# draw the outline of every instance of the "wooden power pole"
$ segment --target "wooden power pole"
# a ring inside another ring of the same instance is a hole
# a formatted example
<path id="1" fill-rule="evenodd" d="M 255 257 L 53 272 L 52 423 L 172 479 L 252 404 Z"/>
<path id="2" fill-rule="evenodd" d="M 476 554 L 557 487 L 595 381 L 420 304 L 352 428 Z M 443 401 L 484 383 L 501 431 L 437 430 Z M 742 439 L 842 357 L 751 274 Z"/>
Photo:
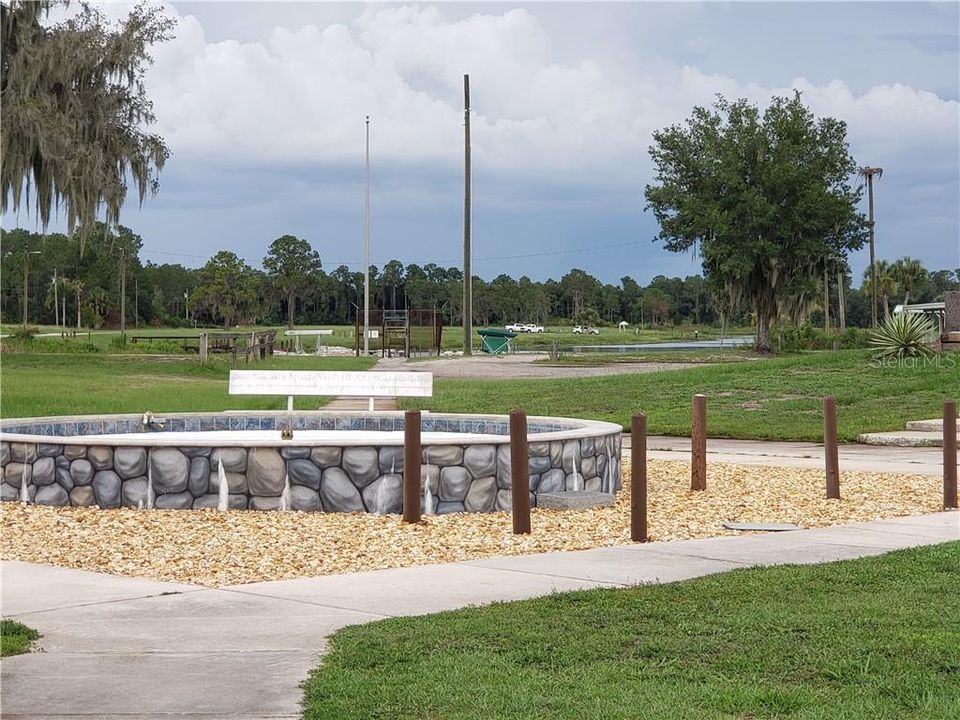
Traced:
<path id="1" fill-rule="evenodd" d="M 872 326 L 876 327 L 878 322 L 877 305 L 877 282 L 875 252 L 875 230 L 874 209 L 873 176 L 882 177 L 883 168 L 863 167 L 859 172 L 867 179 L 868 195 L 868 220 L 870 256 L 871 290 L 871 314 Z"/>
<path id="2" fill-rule="evenodd" d="M 824 328 L 828 333 L 830 329 L 830 304 L 829 281 L 828 268 L 829 260 L 825 260 L 823 276 L 824 289 L 824 306 L 823 310 L 824 314 Z"/>
<path id="3" fill-rule="evenodd" d="M 469 75 L 464 74 L 464 136 L 465 140 L 464 151 L 464 258 L 463 285 L 463 320 L 464 338 L 463 351 L 465 356 L 472 356 L 472 279 L 471 256 L 471 164 Z"/>
<path id="4" fill-rule="evenodd" d="M 120 252 L 120 329 L 121 337 L 124 337 L 125 333 L 126 307 L 126 250 L 122 248 Z"/>

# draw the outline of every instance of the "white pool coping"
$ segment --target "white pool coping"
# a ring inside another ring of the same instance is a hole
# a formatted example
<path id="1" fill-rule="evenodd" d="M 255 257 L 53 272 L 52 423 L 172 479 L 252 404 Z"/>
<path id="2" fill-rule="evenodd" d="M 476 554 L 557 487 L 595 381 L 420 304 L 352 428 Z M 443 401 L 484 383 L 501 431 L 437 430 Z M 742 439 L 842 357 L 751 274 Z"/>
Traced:
<path id="1" fill-rule="evenodd" d="M 289 446 L 293 447 L 371 445 L 390 445 L 403 444 L 404 431 L 297 430 L 292 439 L 282 440 L 278 430 L 228 430 L 221 431 L 132 433 L 77 436 L 83 438 L 87 445 L 117 445 L 116 438 L 122 438 L 122 445 L 176 447 L 234 447 Z M 510 441 L 508 436 L 474 433 L 422 432 L 421 445 L 443 444 L 455 436 L 457 442 L 486 442 L 492 444 Z"/>
<path id="2" fill-rule="evenodd" d="M 404 442 L 404 431 L 332 430 L 294 430 L 292 439 L 282 440 L 279 430 L 241 430 L 127 433 L 64 436 L 24 434 L 4 432 L 0 427 L 0 441 L 14 443 L 126 447 L 280 447 L 367 446 L 371 445 L 402 446 Z M 551 442 L 621 434 L 623 430 L 619 424 L 602 421 L 546 416 L 528 416 L 528 423 L 576 423 L 577 427 L 556 431 L 528 433 L 528 443 Z M 423 431 L 421 435 L 421 445 L 444 445 L 505 444 L 510 442 L 509 435 L 444 431 Z M 49 423 L 128 418 L 140 418 L 139 414 L 59 416 L 28 418 L 2 418 L 5 424 Z M 319 411 L 294 411 L 295 416 L 363 417 L 369 415 L 382 417 L 403 415 L 403 411 L 349 412 Z M 199 413 L 156 413 L 165 417 L 198 417 L 221 414 L 227 417 L 250 414 L 273 415 L 278 418 L 288 417 L 286 412 L 248 410 Z M 507 415 L 430 413 L 431 418 L 454 418 L 501 422 L 508 419 Z"/>

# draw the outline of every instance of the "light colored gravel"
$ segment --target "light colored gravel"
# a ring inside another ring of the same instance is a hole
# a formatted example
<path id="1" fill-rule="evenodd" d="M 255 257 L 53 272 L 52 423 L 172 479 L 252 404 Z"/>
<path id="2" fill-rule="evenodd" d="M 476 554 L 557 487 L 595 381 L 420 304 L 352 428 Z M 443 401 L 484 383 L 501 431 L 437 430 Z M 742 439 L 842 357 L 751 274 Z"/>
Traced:
<path id="1" fill-rule="evenodd" d="M 419 526 L 404 525 L 396 515 L 255 512 L 98 510 L 94 508 L 54 508 L 4 503 L 0 512 L 0 557 L 108 573 L 214 586 L 513 555 L 589 548 L 629 543 L 629 492 L 624 491 L 613 507 L 579 512 L 533 510 L 531 535 L 512 536 L 510 514 L 456 514 L 428 517 Z M 740 534 L 723 528 L 723 521 L 790 522 L 807 528 L 938 511 L 942 496 L 939 477 L 848 472 L 841 474 L 841 501 L 825 500 L 820 471 L 770 467 L 715 464 L 708 466 L 708 490 L 697 494 L 689 491 L 689 463 L 651 460 L 649 467 L 649 527 L 653 541 Z M 625 464 L 625 483 L 629 489 L 629 460 Z"/>

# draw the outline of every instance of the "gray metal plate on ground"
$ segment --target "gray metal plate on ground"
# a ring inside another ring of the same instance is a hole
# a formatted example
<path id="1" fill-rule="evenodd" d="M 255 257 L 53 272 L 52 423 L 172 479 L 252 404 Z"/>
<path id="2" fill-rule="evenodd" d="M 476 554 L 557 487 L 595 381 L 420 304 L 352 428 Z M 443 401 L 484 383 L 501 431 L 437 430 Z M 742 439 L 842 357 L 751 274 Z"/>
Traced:
<path id="1" fill-rule="evenodd" d="M 614 505 L 614 494 L 595 491 L 568 491 L 555 493 L 542 493 L 537 495 L 537 508 L 572 510 L 600 507 L 608 507 Z"/>
<path id="2" fill-rule="evenodd" d="M 727 522 L 723 525 L 726 529 L 745 531 L 755 531 L 778 532 L 797 530 L 802 529 L 795 524 L 785 523 L 760 523 L 738 522 Z"/>

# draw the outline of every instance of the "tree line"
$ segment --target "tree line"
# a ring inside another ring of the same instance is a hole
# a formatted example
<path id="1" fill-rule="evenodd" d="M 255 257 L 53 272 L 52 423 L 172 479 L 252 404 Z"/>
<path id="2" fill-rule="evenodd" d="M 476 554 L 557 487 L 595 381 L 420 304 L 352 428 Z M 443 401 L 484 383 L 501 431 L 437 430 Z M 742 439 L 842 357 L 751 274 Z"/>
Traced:
<path id="1" fill-rule="evenodd" d="M 158 264 L 141 259 L 142 238 L 127 227 L 97 226 L 68 235 L 35 233 L 22 229 L 0 231 L 2 262 L 0 280 L 0 312 L 5 323 L 21 322 L 25 301 L 28 323 L 84 328 L 119 327 L 121 307 L 126 311 L 126 326 L 231 326 L 241 324 L 352 324 L 363 303 L 363 272 L 341 264 L 328 272 L 308 240 L 287 234 L 273 241 L 267 249 L 260 268 L 254 268 L 230 250 L 222 250 L 197 269 L 169 263 Z M 721 323 L 744 326 L 757 323 L 748 306 L 722 317 L 723 301 L 718 301 L 716 288 L 701 276 L 674 277 L 656 276 L 646 286 L 625 275 L 618 284 L 607 283 L 576 267 L 558 279 L 541 281 L 501 274 L 489 280 L 473 277 L 474 317 L 478 325 L 501 325 L 511 322 L 615 324 L 623 320 L 635 326 L 708 325 Z M 409 309 L 436 310 L 448 326 L 461 323 L 463 274 L 459 268 L 391 262 L 370 268 L 371 307 L 376 310 Z M 908 257 L 891 262 L 878 261 L 878 293 L 885 314 L 897 303 L 934 301 L 951 289 L 960 289 L 960 269 L 928 271 L 919 261 Z M 806 312 L 782 321 L 823 325 L 825 305 L 833 326 L 867 327 L 871 322 L 869 272 L 856 289 L 844 263 L 830 271 L 827 292 L 814 287 Z M 121 302 L 121 286 L 125 287 L 125 302 Z"/>
<path id="2" fill-rule="evenodd" d="M 141 202 L 158 189 L 158 175 L 170 152 L 163 139 L 148 130 L 155 120 L 144 82 L 150 47 L 171 38 L 174 27 L 158 7 L 137 6 L 120 23 L 111 23 L 90 3 L 81 3 L 77 13 L 59 21 L 49 15 L 67 0 L 4 0 L 0 5 L 0 86 L 6 131 L 1 135 L 0 211 L 32 210 L 44 230 L 55 209 L 63 212 L 70 235 L 33 235 L 20 229 L 4 234 L 1 312 L 7 321 L 76 323 L 85 326 L 129 324 L 351 323 L 362 300 L 362 274 L 345 265 L 326 271 L 307 241 L 287 235 L 275 240 L 257 270 L 230 251 L 221 251 L 200 269 L 140 261 L 141 239 L 118 221 L 130 186 Z M 877 295 L 885 316 L 897 301 L 934 299 L 957 282 L 956 271 L 928 271 L 910 257 L 876 265 L 876 287 L 852 288 L 848 257 L 872 239 L 874 229 L 861 210 L 864 176 L 880 178 L 880 168 L 861 167 L 850 154 L 845 122 L 832 117 L 815 117 L 797 91 L 790 97 L 772 97 L 763 109 L 745 99 L 728 100 L 720 95 L 710 107 L 694 107 L 688 119 L 653 132 L 649 149 L 654 173 L 642 196 L 659 225 L 657 238 L 669 252 L 693 252 L 702 261 L 702 276 L 655 278 L 643 287 L 627 276 L 616 285 L 602 282 L 580 268 L 543 282 L 501 274 L 491 280 L 473 278 L 473 317 L 479 325 L 514 321 L 654 324 L 723 322 L 755 325 L 759 350 L 769 350 L 772 325 L 863 325 L 874 310 L 862 291 Z M 371 271 L 374 308 L 434 308 L 450 324 L 460 322 L 462 277 L 458 268 L 392 262 Z"/>

